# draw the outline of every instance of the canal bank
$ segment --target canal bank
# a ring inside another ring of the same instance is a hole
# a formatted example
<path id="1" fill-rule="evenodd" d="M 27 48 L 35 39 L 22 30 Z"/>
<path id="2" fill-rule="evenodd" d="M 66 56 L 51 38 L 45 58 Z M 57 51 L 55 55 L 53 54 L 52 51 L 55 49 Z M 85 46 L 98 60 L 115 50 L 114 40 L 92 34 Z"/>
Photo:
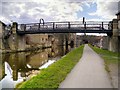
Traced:
<path id="1" fill-rule="evenodd" d="M 80 47 L 75 49 L 70 52 L 65 56 L 47 68 L 42 70 L 41 69 L 41 73 L 27 81 L 16 87 L 21 88 L 27 88 L 25 89 L 30 88 L 58 88 L 60 83 L 64 80 L 67 75 L 76 64 L 78 62 L 82 55 L 83 49 L 84 46 L 80 46 Z"/>

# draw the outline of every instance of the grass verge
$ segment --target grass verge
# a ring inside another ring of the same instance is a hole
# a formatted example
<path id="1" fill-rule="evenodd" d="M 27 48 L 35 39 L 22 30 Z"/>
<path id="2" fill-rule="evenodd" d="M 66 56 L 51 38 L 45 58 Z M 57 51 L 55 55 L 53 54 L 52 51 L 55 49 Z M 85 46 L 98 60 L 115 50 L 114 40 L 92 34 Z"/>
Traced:
<path id="1" fill-rule="evenodd" d="M 83 45 L 81 46 L 80 47 L 75 49 L 70 52 L 64 57 L 59 60 L 47 68 L 40 71 L 42 72 L 36 76 L 25 82 L 18 86 L 20 87 L 17 88 L 24 88 L 24 90 L 29 90 L 29 88 L 58 88 L 60 83 L 65 79 L 67 75 L 72 69 L 76 64 L 78 62 L 82 55 L 84 46 Z"/>

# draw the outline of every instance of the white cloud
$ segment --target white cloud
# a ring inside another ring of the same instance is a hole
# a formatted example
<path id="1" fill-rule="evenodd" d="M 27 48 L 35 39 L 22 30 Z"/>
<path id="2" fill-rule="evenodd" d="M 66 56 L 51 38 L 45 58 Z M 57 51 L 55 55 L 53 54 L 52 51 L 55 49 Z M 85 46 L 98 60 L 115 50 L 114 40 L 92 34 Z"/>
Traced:
<path id="1" fill-rule="evenodd" d="M 96 0 L 97 8 L 96 12 L 89 13 L 89 15 L 94 15 L 92 16 L 96 15 L 102 17 L 104 19 L 109 20 L 113 20 L 111 19 L 116 18 L 116 15 L 115 15 L 118 11 L 118 0 Z"/>
<path id="2" fill-rule="evenodd" d="M 2 21 L 4 23 L 11 23 L 11 22 L 8 18 L 1 16 L 0 17 L 0 21 Z"/>
<path id="3" fill-rule="evenodd" d="M 4 22 L 6 17 L 6 21 L 9 20 L 9 21 L 12 20 L 21 23 L 39 22 L 40 17 L 41 18 L 45 19 L 45 21 L 69 21 L 82 20 L 80 19 L 82 18 L 77 16 L 77 12 L 82 12 L 84 10 L 82 6 L 86 5 L 89 9 L 90 7 L 91 2 L 97 4 L 97 11 L 95 12 L 89 13 L 89 15 L 96 15 L 104 18 L 105 19 L 110 19 L 108 20 L 114 19 L 112 18 L 116 16 L 115 15 L 117 7 L 116 3 L 112 3 L 116 1 L 114 0 L 90 0 L 92 1 L 86 0 L 22 0 L 18 2 L 18 0 L 4 0 L 3 2 L 2 0 L 2 5 L 0 5 L 2 8 L 1 13 L 2 19 L 1 19 L 2 21 L 4 16 Z M 111 3 L 107 2 L 109 1 L 113 2 Z"/>
<path id="4" fill-rule="evenodd" d="M 23 22 L 27 23 L 28 21 L 28 24 L 31 19 L 33 23 L 34 22 L 38 22 L 40 18 L 42 18 L 49 21 L 49 20 L 56 21 L 75 20 L 80 19 L 77 16 L 77 12 L 83 10 L 82 6 L 81 4 L 83 3 L 68 3 L 67 0 L 60 0 L 62 1 L 58 0 L 29 0 L 32 2 L 8 2 L 10 1 L 6 2 L 2 2 L 2 16 L 3 16 L 11 20 L 16 21 L 20 23 L 24 23 Z"/>

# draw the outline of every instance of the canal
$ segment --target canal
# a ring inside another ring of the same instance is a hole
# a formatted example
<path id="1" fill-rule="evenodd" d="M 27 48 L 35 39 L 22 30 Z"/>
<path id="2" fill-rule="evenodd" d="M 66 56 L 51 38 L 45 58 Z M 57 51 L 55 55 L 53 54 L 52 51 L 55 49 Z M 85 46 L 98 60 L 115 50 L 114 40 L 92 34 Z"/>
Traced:
<path id="1" fill-rule="evenodd" d="M 0 59 L 0 73 L 1 71 L 0 76 L 0 89 L 5 88 L 15 88 L 16 84 L 20 83 L 21 82 L 25 81 L 38 74 L 39 72 L 40 74 L 40 70 L 47 67 L 51 64 L 58 60 L 72 49 L 71 48 L 69 45 L 67 51 L 65 47 L 66 46 L 56 46 L 54 47 L 48 48 L 40 50 L 31 51 L 27 52 L 16 53 L 12 53 L 0 54 L 0 55 L 2 59 Z"/>

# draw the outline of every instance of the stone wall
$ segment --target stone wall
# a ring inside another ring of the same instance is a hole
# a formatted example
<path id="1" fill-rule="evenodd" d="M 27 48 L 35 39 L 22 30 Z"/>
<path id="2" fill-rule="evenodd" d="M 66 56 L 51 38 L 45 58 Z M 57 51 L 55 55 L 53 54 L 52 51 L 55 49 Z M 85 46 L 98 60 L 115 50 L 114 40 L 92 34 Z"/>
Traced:
<path id="1" fill-rule="evenodd" d="M 0 33 L 0 48 L 2 51 L 2 33 Z"/>
<path id="2" fill-rule="evenodd" d="M 46 34 L 31 34 L 33 35 L 28 34 L 27 36 L 26 34 L 26 44 L 29 45 L 33 46 L 37 46 L 41 45 L 48 46 L 48 35 Z"/>
<path id="3" fill-rule="evenodd" d="M 5 24 L 0 21 L 0 49 L 3 50 L 4 49 L 2 41 L 2 38 L 3 32 L 5 28 Z"/>
<path id="4" fill-rule="evenodd" d="M 114 37 L 109 37 L 109 50 L 113 52 L 118 52 L 118 37 L 116 37 L 112 36 Z"/>
<path id="5" fill-rule="evenodd" d="M 109 41 L 107 36 L 103 36 L 102 39 L 103 39 L 102 44 L 102 48 L 104 49 L 108 49 L 108 45 Z"/>
<path id="6" fill-rule="evenodd" d="M 118 23 L 118 28 L 119 32 L 118 43 L 118 52 L 120 52 L 120 16 L 119 14 Z M 120 6 L 120 1 L 119 4 Z"/>
<path id="7" fill-rule="evenodd" d="M 113 24 L 113 29 L 112 27 L 113 32 L 113 36 L 116 37 L 117 37 L 119 33 L 118 30 L 119 32 L 118 27 L 118 19 L 114 19 L 112 20 Z"/>
<path id="8" fill-rule="evenodd" d="M 8 29 L 8 26 L 1 22 L 0 23 L 0 48 L 1 50 L 6 52 L 7 50 L 7 52 L 16 51 L 25 50 L 25 41 L 24 36 L 21 36 L 16 33 L 17 27 L 18 29 L 18 24 L 14 22 L 12 26 L 10 28 L 10 25 Z"/>
<path id="9" fill-rule="evenodd" d="M 120 13 L 117 13 L 119 14 L 115 14 L 117 15 L 117 19 L 113 19 L 112 22 L 112 27 L 113 35 L 109 36 L 108 37 L 108 43 L 109 41 L 108 46 L 108 50 L 115 52 L 118 52 L 119 50 L 120 45 L 119 47 L 120 39 L 119 41 L 120 31 L 120 16 L 119 15 Z"/>

